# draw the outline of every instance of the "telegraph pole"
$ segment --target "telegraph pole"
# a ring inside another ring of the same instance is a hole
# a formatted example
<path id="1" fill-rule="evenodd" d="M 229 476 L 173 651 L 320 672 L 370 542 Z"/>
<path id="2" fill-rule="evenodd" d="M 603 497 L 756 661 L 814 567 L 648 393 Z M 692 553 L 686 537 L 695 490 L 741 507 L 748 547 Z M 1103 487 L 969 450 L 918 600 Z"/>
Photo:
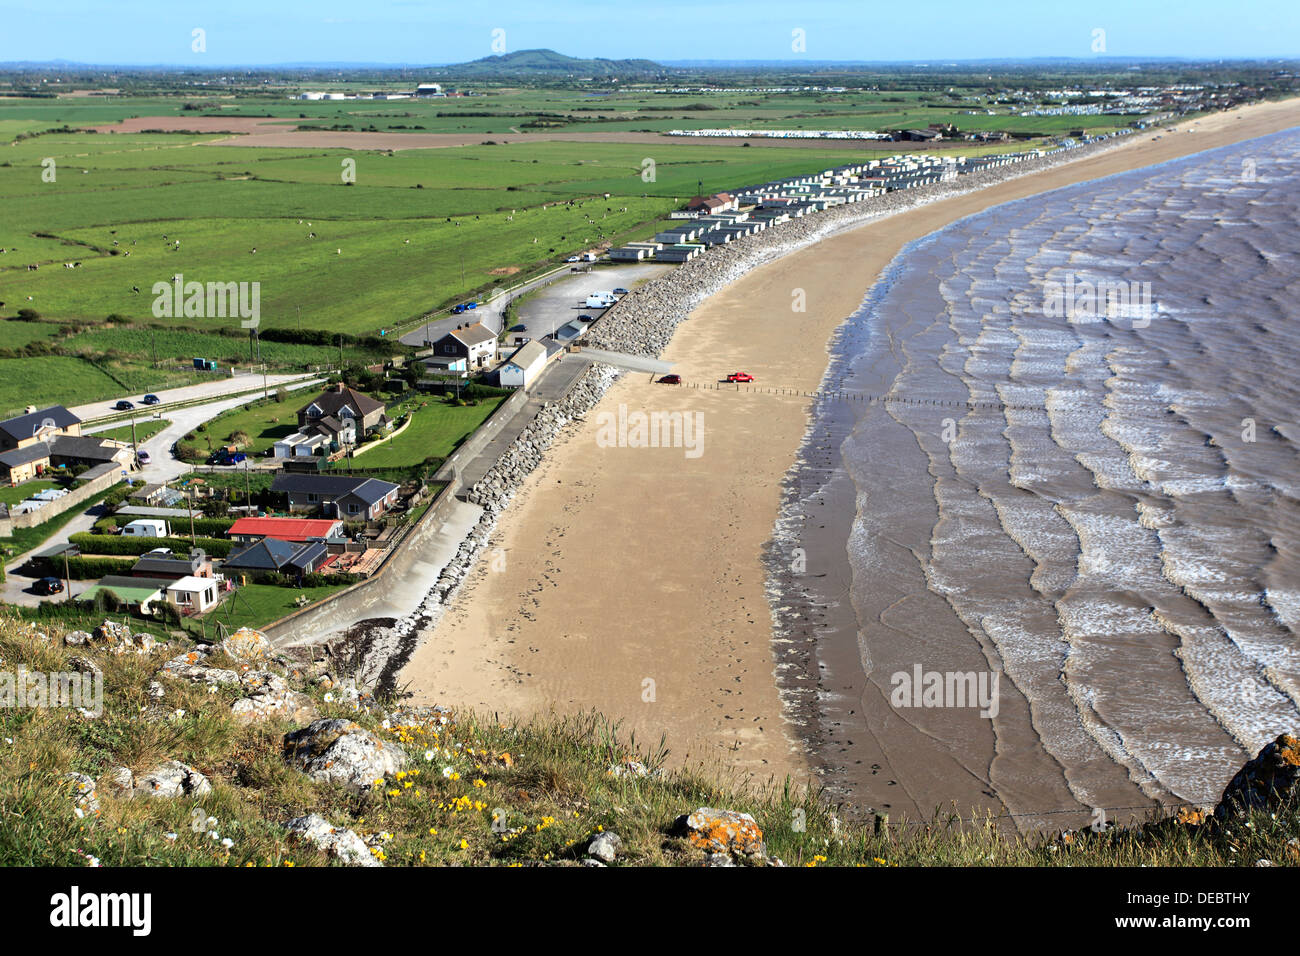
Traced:
<path id="1" fill-rule="evenodd" d="M 69 567 L 67 549 L 65 548 L 63 552 L 63 557 L 65 568 L 65 581 L 67 596 L 64 603 L 71 602 L 72 598 Z"/>
<path id="2" fill-rule="evenodd" d="M 139 464 L 138 455 L 138 449 L 136 427 L 136 423 L 133 406 L 131 413 L 132 441 L 133 463 L 137 468 Z"/>
<path id="3" fill-rule="evenodd" d="M 194 525 L 193 491 L 191 487 L 188 491 L 188 498 L 189 508 L 188 506 L 191 534 L 191 539 L 192 547 L 196 546 L 195 526 Z"/>

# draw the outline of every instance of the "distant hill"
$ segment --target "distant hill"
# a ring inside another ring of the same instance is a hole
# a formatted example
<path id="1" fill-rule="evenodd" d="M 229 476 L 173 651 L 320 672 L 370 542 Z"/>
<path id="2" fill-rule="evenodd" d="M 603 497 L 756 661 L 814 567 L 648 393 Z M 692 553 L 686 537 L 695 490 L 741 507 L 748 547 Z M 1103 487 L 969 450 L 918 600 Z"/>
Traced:
<path id="1" fill-rule="evenodd" d="M 441 68 L 449 73 L 468 76 L 517 75 L 550 76 L 555 77 L 578 76 L 605 77 L 668 73 L 663 65 L 647 59 L 624 59 L 614 60 L 598 58 L 590 59 L 572 57 L 547 49 L 535 49 L 490 56 L 464 63 L 451 65 Z"/>

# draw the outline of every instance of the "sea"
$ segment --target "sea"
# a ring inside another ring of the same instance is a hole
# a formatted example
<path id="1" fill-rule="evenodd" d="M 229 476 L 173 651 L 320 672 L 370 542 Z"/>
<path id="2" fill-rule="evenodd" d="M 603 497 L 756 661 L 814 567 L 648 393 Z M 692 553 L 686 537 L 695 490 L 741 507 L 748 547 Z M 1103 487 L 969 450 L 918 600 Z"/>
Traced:
<path id="1" fill-rule="evenodd" d="M 942 809 L 1014 820 L 1021 829 L 1133 818 L 1183 804 L 1212 805 L 1241 764 L 1279 733 L 1300 725 L 1300 132 L 1292 130 L 992 207 L 908 245 L 833 339 L 831 360 L 798 462 L 790 473 L 769 559 L 779 678 L 789 710 L 833 794 L 850 809 L 918 818 Z"/>

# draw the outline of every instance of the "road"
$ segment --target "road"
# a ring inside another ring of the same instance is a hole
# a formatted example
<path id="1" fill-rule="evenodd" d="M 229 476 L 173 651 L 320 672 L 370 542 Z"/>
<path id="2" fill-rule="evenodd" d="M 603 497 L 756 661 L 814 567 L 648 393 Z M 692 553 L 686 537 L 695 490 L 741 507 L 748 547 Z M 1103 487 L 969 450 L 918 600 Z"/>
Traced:
<path id="1" fill-rule="evenodd" d="M 218 399 L 233 392 L 241 392 L 262 387 L 262 375 L 253 373 L 216 378 L 209 382 L 154 392 L 164 404 L 209 398 Z M 72 407 L 68 409 L 84 421 L 89 421 L 118 413 L 112 407 L 120 399 L 111 399 Z M 274 388 L 281 384 L 301 377 L 303 373 L 288 374 L 267 374 L 266 381 L 268 387 Z M 134 402 L 140 412 L 152 413 L 150 407 L 140 403 L 143 392 L 120 396 L 126 400 Z"/>

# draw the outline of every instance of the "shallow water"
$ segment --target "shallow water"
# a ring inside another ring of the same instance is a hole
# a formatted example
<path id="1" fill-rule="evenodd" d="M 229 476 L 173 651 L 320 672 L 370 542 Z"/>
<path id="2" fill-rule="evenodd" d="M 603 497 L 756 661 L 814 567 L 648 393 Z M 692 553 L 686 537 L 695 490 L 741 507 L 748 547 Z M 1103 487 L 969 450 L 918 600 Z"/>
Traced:
<path id="1" fill-rule="evenodd" d="M 810 605 L 831 612 L 811 640 L 818 693 L 803 727 L 840 795 L 860 805 L 887 806 L 891 795 L 850 737 L 874 739 L 911 806 L 929 808 L 950 800 L 1033 816 L 1045 811 L 1216 799 L 1233 772 L 1268 739 L 1300 724 L 1300 529 L 1297 401 L 1300 397 L 1300 131 L 1291 131 L 1003 205 L 960 221 L 904 249 L 837 337 L 826 385 L 851 397 L 819 401 L 777 532 L 778 550 L 801 545 L 816 556 L 806 574 L 785 577 L 774 618 L 787 637 Z M 970 706 L 900 707 L 888 702 L 896 677 L 920 664 L 925 671 L 998 673 L 1002 706 L 987 718 Z M 1112 283 L 1114 302 L 1089 302 L 1088 284 Z"/>

